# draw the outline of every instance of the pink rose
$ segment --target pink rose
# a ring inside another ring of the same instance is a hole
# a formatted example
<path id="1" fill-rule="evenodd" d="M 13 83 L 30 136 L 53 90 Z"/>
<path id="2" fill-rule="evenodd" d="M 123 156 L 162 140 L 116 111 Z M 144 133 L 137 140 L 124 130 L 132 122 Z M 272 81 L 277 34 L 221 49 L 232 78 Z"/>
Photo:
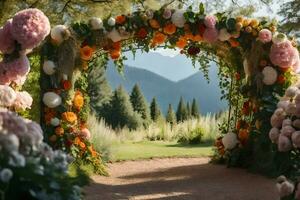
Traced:
<path id="1" fill-rule="evenodd" d="M 290 41 L 286 40 L 287 41 L 277 44 L 273 43 L 270 53 L 270 59 L 273 64 L 278 66 L 282 68 L 287 68 L 291 67 L 297 63 L 297 58 L 299 57 L 298 52 L 292 45 Z"/>
<path id="2" fill-rule="evenodd" d="M 270 30 L 266 29 L 262 29 L 259 33 L 259 37 L 258 37 L 261 42 L 263 43 L 267 43 L 272 41 L 272 32 Z"/>
<path id="3" fill-rule="evenodd" d="M 81 129 L 80 135 L 86 139 L 90 139 L 91 135 L 90 131 L 86 128 L 82 128 L 84 129 Z"/>
<path id="4" fill-rule="evenodd" d="M 24 91 L 22 92 L 16 92 L 16 99 L 14 103 L 14 108 L 17 110 L 26 110 L 27 108 L 31 108 L 31 107 L 33 100 L 31 96 L 28 92 Z"/>
<path id="5" fill-rule="evenodd" d="M 278 151 L 281 152 L 287 152 L 291 150 L 292 149 L 292 145 L 290 139 L 287 137 L 283 135 L 281 135 L 279 136 L 278 145 Z"/>
<path id="6" fill-rule="evenodd" d="M 204 20 L 204 23 L 207 28 L 209 28 L 214 29 L 216 25 L 217 21 L 215 16 L 211 15 L 207 15 Z"/>
<path id="7" fill-rule="evenodd" d="M 206 42 L 213 43 L 217 41 L 218 39 L 218 34 L 219 34 L 217 29 L 215 28 L 209 28 L 205 29 L 203 36 L 203 37 Z"/>

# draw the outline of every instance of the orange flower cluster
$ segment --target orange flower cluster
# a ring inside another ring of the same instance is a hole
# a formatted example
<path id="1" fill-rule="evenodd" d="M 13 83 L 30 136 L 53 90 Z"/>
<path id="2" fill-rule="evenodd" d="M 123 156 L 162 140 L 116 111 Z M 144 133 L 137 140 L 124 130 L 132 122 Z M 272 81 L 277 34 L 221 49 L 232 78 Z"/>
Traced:
<path id="1" fill-rule="evenodd" d="M 74 140 L 74 144 L 82 148 L 83 149 L 87 148 L 86 147 L 86 143 L 85 145 L 84 141 L 81 141 L 83 140 L 79 137 L 76 137 Z"/>
<path id="2" fill-rule="evenodd" d="M 220 155 L 223 156 L 225 153 L 225 146 L 224 146 L 222 141 L 222 137 L 221 137 L 217 138 L 217 140 L 215 141 L 215 145 Z"/>
<path id="3" fill-rule="evenodd" d="M 110 56 L 113 60 L 116 60 L 120 58 L 121 54 L 121 50 L 122 46 L 120 41 L 118 42 L 113 43 L 109 52 Z"/>
<path id="4" fill-rule="evenodd" d="M 239 120 L 236 125 L 236 128 L 238 132 L 238 137 L 241 142 L 241 144 L 245 145 L 247 142 L 249 137 L 250 127 L 249 123 L 247 123 L 247 122 L 243 120 Z"/>
<path id="5" fill-rule="evenodd" d="M 159 29 L 160 27 L 160 25 L 158 21 L 154 19 L 150 19 L 152 20 L 149 20 L 149 23 L 151 27 L 155 29 Z"/>
<path id="6" fill-rule="evenodd" d="M 56 135 L 59 136 L 63 136 L 64 132 L 64 129 L 63 128 L 59 126 L 60 127 L 56 127 L 55 132 Z"/>
<path id="7" fill-rule="evenodd" d="M 86 45 L 80 49 L 80 53 L 81 59 L 85 61 L 89 61 L 92 57 L 95 50 L 95 49 L 87 45 Z"/>
<path id="8" fill-rule="evenodd" d="M 44 117 L 46 125 L 49 125 L 51 123 L 52 117 L 53 119 L 56 115 L 56 111 L 54 109 L 46 107 L 45 109 L 45 113 Z"/>
<path id="9" fill-rule="evenodd" d="M 74 107 L 78 110 L 79 110 L 83 107 L 84 103 L 84 98 L 81 92 L 80 91 L 76 91 L 75 94 L 73 102 Z"/>
<path id="10" fill-rule="evenodd" d="M 121 16 L 117 16 L 115 19 L 117 24 L 122 25 L 126 22 L 126 16 L 124 15 L 119 15 Z"/>
<path id="11" fill-rule="evenodd" d="M 145 39 L 147 37 L 148 33 L 149 32 L 145 29 L 147 28 L 141 28 L 136 34 L 137 38 L 141 39 Z"/>
<path id="12" fill-rule="evenodd" d="M 152 46 L 156 46 L 164 43 L 167 38 L 168 37 L 164 34 L 160 32 L 155 32 L 154 36 L 152 40 Z"/>
<path id="13" fill-rule="evenodd" d="M 72 124 L 76 122 L 77 120 L 77 115 L 73 112 L 65 112 L 63 113 L 62 114 L 62 118 L 63 120 Z"/>
<path id="14" fill-rule="evenodd" d="M 170 23 L 166 25 L 163 30 L 165 34 L 171 35 L 175 33 L 177 29 L 175 25 L 171 23 Z"/>

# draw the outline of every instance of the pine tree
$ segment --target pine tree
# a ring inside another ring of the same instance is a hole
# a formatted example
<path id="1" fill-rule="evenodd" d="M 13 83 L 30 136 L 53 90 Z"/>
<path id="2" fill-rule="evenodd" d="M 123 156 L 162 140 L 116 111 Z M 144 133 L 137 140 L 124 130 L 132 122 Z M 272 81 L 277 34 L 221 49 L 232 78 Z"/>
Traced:
<path id="1" fill-rule="evenodd" d="M 198 105 L 196 101 L 196 99 L 193 99 L 191 111 L 191 116 L 195 118 L 199 118 L 199 114 L 200 116 L 199 112 Z"/>
<path id="2" fill-rule="evenodd" d="M 187 102 L 187 118 L 190 119 L 191 117 L 191 109 L 190 104 L 191 103 Z"/>
<path id="3" fill-rule="evenodd" d="M 94 63 L 100 65 L 98 66 L 94 66 L 92 70 L 91 69 L 88 75 L 88 92 L 90 99 L 90 104 L 91 110 L 97 114 L 97 117 L 102 118 L 100 117 L 106 118 L 105 115 L 106 115 L 105 111 L 112 97 L 112 90 L 106 78 L 105 73 L 106 70 L 105 67 L 101 66 L 101 63 Z"/>
<path id="4" fill-rule="evenodd" d="M 280 10 L 279 14 L 283 16 L 281 23 L 280 22 L 281 25 L 280 30 L 289 33 L 298 37 L 300 36 L 300 15 L 299 11 L 300 9 L 300 1 L 298 0 L 294 0 L 286 2 L 282 5 Z"/>
<path id="5" fill-rule="evenodd" d="M 188 116 L 188 114 L 186 106 L 184 102 L 183 97 L 181 97 L 179 102 L 176 114 L 177 120 L 177 122 L 182 122 L 186 120 L 187 120 Z"/>
<path id="6" fill-rule="evenodd" d="M 173 109 L 171 104 L 169 104 L 168 110 L 166 118 L 166 121 L 172 125 L 174 125 L 176 122 L 176 115 Z"/>
<path id="7" fill-rule="evenodd" d="M 115 90 L 111 100 L 108 119 L 108 123 L 114 128 L 122 128 L 126 126 L 127 127 L 131 129 L 135 129 L 139 127 L 141 124 L 141 117 L 135 112 L 134 111 L 129 99 L 129 96 L 122 86 L 121 86 Z"/>
<path id="8" fill-rule="evenodd" d="M 152 100 L 150 107 L 151 119 L 155 122 L 159 121 L 158 120 L 161 116 L 161 112 L 156 100 L 155 96 Z"/>
<path id="9" fill-rule="evenodd" d="M 143 119 L 144 119 L 146 123 L 150 120 L 150 112 L 147 101 L 146 100 L 141 91 L 140 87 L 136 84 L 135 84 L 133 88 L 130 96 L 130 100 L 133 107 L 134 111 L 140 114 L 142 118 Z"/>

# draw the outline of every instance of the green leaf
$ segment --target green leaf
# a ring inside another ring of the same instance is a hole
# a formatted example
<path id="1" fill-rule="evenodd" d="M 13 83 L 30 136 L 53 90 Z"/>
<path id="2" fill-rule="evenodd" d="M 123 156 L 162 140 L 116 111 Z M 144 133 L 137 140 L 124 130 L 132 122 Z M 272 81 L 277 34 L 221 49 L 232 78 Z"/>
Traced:
<path id="1" fill-rule="evenodd" d="M 199 13 L 200 15 L 204 15 L 205 11 L 205 8 L 203 3 L 200 3 L 199 8 Z"/>

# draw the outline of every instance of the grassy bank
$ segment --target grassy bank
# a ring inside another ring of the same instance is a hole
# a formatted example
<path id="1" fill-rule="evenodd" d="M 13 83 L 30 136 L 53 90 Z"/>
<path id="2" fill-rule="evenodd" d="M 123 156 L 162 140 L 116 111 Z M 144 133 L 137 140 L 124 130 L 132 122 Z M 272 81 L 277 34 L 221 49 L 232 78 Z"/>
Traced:
<path id="1" fill-rule="evenodd" d="M 208 156 L 212 155 L 212 146 L 209 144 L 187 145 L 179 144 L 177 142 L 157 141 L 128 142 L 120 143 L 112 145 L 112 161 L 133 160 L 169 157 L 199 157 Z"/>

